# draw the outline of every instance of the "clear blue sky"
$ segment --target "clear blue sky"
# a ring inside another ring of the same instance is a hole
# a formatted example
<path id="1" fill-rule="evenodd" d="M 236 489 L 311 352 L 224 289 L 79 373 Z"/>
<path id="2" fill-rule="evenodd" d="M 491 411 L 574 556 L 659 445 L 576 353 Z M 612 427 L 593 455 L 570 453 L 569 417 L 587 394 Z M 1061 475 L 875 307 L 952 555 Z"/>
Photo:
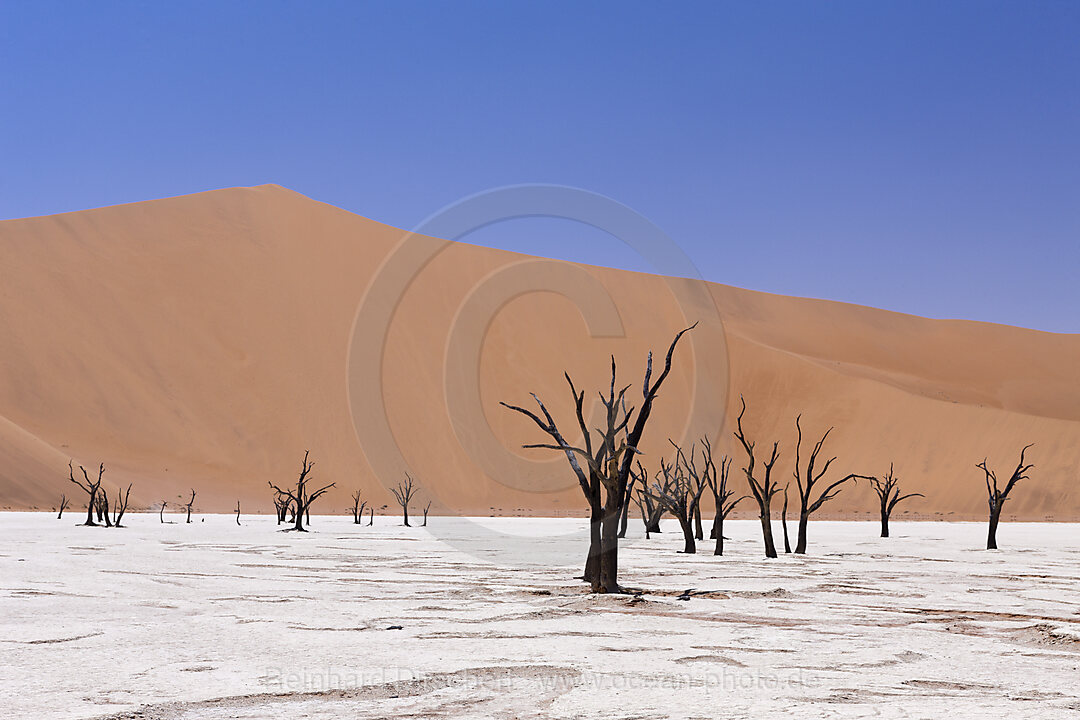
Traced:
<path id="1" fill-rule="evenodd" d="M 164 3 L 26 2 L 0 3 L 0 219 L 38 215 L 233 186 L 275 183 L 396 226 L 411 227 L 447 203 L 494 186 L 535 181 L 579 186 L 618 199 L 650 218 L 681 245 L 707 279 L 773 292 L 843 300 L 930 316 L 977 319 L 1075 333 L 1080 326 L 1080 2 L 839 2 L 669 3 L 381 2 L 377 3 L 183 2 Z M 597 233 L 565 222 L 536 220 L 495 226 L 468 238 L 474 242 L 600 264 L 647 269 L 631 252 Z"/>

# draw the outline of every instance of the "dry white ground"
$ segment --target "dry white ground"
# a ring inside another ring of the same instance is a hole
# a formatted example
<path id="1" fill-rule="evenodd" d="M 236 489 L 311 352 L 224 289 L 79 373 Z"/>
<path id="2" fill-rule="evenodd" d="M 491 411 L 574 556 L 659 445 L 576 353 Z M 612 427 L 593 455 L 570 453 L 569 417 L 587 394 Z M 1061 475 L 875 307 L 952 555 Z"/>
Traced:
<path id="1" fill-rule="evenodd" d="M 892 539 L 879 539 L 873 523 L 811 523 L 811 555 L 763 559 L 756 521 L 729 522 L 727 555 L 715 558 L 706 539 L 699 555 L 683 556 L 677 526 L 646 543 L 636 522 L 622 553 L 622 582 L 645 592 L 641 597 L 588 595 L 572 577 L 584 548 L 580 537 L 555 537 L 582 525 L 574 520 L 434 518 L 430 529 L 402 528 L 391 518 L 376 518 L 375 527 L 355 527 L 347 517 L 316 517 L 311 534 L 280 533 L 271 518 L 207 516 L 163 526 L 155 515 L 129 515 L 129 527 L 117 530 L 77 527 L 78 512 L 59 520 L 47 514 L 7 513 L 0 516 L 0 705 L 6 717 L 290 718 L 675 718 L 756 717 L 1080 718 L 1080 527 L 1068 524 L 1007 524 L 999 532 L 1003 551 L 983 551 L 984 526 L 964 523 L 895 523 Z"/>

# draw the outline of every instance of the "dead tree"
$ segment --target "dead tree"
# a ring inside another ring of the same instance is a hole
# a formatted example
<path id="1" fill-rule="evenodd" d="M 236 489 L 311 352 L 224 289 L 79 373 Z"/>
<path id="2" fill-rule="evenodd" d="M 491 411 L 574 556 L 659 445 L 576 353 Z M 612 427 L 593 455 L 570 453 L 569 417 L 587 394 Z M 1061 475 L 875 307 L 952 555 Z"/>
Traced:
<path id="1" fill-rule="evenodd" d="M 112 527 L 111 519 L 110 518 L 108 494 L 106 490 L 102 489 L 98 496 L 97 508 L 98 522 L 100 523 L 104 523 L 106 527 Z"/>
<path id="2" fill-rule="evenodd" d="M 273 501 L 278 525 L 286 521 L 291 505 L 291 501 L 288 495 L 276 490 Z"/>
<path id="3" fill-rule="evenodd" d="M 193 489 L 191 489 L 191 496 L 190 500 L 186 503 L 186 511 L 187 515 L 186 519 L 186 523 L 189 524 L 191 523 L 191 516 L 193 504 L 194 500 L 196 496 L 196 491 Z"/>
<path id="4" fill-rule="evenodd" d="M 600 397 L 606 411 L 606 420 L 596 431 L 596 442 L 587 426 L 583 408 L 585 391 L 578 392 L 568 373 L 564 374 L 574 401 L 576 417 L 584 448 L 569 443 L 538 396 L 531 393 L 545 419 L 524 408 L 502 403 L 506 407 L 529 418 L 555 442 L 530 444 L 523 447 L 549 449 L 564 453 L 577 479 L 590 509 L 590 546 L 583 577 L 590 585 L 593 592 L 620 592 L 618 581 L 618 530 L 624 502 L 628 499 L 626 490 L 639 445 L 658 392 L 670 373 L 674 352 L 681 337 L 695 326 L 679 331 L 672 342 L 666 356 L 664 369 L 654 382 L 652 378 L 652 352 L 648 355 L 642 388 L 642 403 L 639 410 L 626 408 L 625 397 L 630 385 L 616 391 L 616 362 L 612 356 L 610 388 L 606 397 L 601 392 Z"/>
<path id="5" fill-rule="evenodd" d="M 159 512 L 159 520 L 161 524 L 164 524 L 163 514 L 166 507 L 167 503 L 166 501 L 162 501 L 161 506 Z"/>
<path id="6" fill-rule="evenodd" d="M 411 500 L 419 489 L 410 475 L 406 472 L 406 477 L 405 481 L 399 483 L 396 488 L 390 489 L 396 500 L 403 510 L 403 523 L 405 527 L 410 527 L 408 511 L 408 506 Z"/>
<path id="7" fill-rule="evenodd" d="M 114 515 L 112 525 L 117 528 L 121 527 L 121 521 L 128 507 L 130 491 L 132 487 L 130 483 L 126 490 L 122 496 L 119 487 L 117 493 L 116 503 L 114 507 Z"/>
<path id="8" fill-rule="evenodd" d="M 786 518 L 789 502 L 789 484 L 785 484 L 784 491 L 784 500 L 781 514 L 784 543 L 785 553 L 790 555 L 791 549 L 788 528 Z"/>
<path id="9" fill-rule="evenodd" d="M 771 523 L 771 499 L 781 491 L 778 483 L 772 479 L 772 471 L 779 457 L 778 442 L 774 442 L 769 460 L 764 462 L 764 474 L 760 479 L 755 476 L 756 459 L 755 454 L 755 443 L 747 440 L 742 427 L 742 418 L 746 410 L 745 400 L 741 398 L 742 408 L 737 420 L 737 430 L 734 435 L 741 443 L 748 457 L 746 467 L 743 469 L 753 496 L 759 507 L 759 514 L 762 528 L 765 553 L 767 558 L 777 558 Z"/>
<path id="10" fill-rule="evenodd" d="M 834 498 L 840 491 L 843 485 L 850 481 L 855 482 L 859 479 L 869 480 L 870 476 L 850 474 L 828 485 L 816 499 L 811 498 L 815 486 L 826 474 L 836 457 L 829 458 L 819 470 L 815 468 L 822 448 L 833 428 L 829 428 L 813 448 L 803 475 L 800 460 L 802 433 L 800 422 L 801 415 L 795 418 L 798 436 L 794 474 L 799 489 L 800 507 L 797 544 L 795 550 L 795 554 L 805 554 L 807 545 L 807 528 L 810 515 L 815 512 L 826 502 Z"/>
<path id="11" fill-rule="evenodd" d="M 241 525 L 240 520 L 241 508 L 240 501 L 239 498 L 237 502 L 236 513 L 236 523 L 239 527 Z"/>
<path id="12" fill-rule="evenodd" d="M 996 538 L 996 532 L 1000 519 L 1002 508 L 1012 490 L 1018 482 L 1028 478 L 1027 472 L 1035 465 L 1025 463 L 1025 455 L 1027 450 L 1031 448 L 1034 444 L 1028 444 L 1022 449 L 1019 462 L 1003 490 L 999 488 L 996 474 L 988 468 L 986 459 L 976 466 L 984 471 L 989 509 L 989 521 L 987 545 L 987 549 L 998 549 Z"/>
<path id="13" fill-rule="evenodd" d="M 65 494 L 62 494 L 61 499 L 59 506 L 59 512 L 57 518 L 62 520 L 62 515 L 65 509 L 69 506 L 69 502 Z"/>
<path id="14" fill-rule="evenodd" d="M 879 499 L 881 526 L 881 537 L 885 538 L 889 537 L 889 520 L 894 507 L 900 502 L 906 499 L 916 497 L 925 497 L 920 493 L 912 493 L 900 496 L 899 481 L 894 475 L 892 462 L 890 468 L 883 481 L 875 477 L 870 478 L 870 482 Z"/>
<path id="15" fill-rule="evenodd" d="M 635 488 L 638 481 L 638 475 L 632 471 L 626 487 L 626 495 L 623 500 L 623 506 L 618 535 L 618 539 L 624 539 L 628 528 L 628 520 L 629 512 Z"/>
<path id="16" fill-rule="evenodd" d="M 369 520 L 368 527 L 373 526 L 374 510 L 373 506 L 369 506 Z"/>
<path id="17" fill-rule="evenodd" d="M 716 542 L 714 551 L 714 555 L 723 555 L 724 543 L 723 526 L 726 519 L 738 503 L 750 496 L 741 496 L 732 501 L 735 492 L 727 487 L 732 459 L 726 456 L 722 456 L 718 467 L 712 459 L 712 449 L 708 439 L 704 437 L 703 444 L 706 460 L 706 481 L 714 497 L 715 511 L 711 533 Z"/>
<path id="18" fill-rule="evenodd" d="M 423 510 L 423 520 L 422 527 L 426 527 L 428 519 L 428 514 L 431 507 L 432 503 L 433 502 L 429 501 Z"/>
<path id="19" fill-rule="evenodd" d="M 636 478 L 636 483 L 641 486 L 637 491 L 635 502 L 639 508 L 645 528 L 646 539 L 650 538 L 650 533 L 662 533 L 660 521 L 667 510 L 663 505 L 654 502 L 647 492 L 648 486 L 648 474 L 638 461 L 638 473 L 632 473 L 632 478 Z M 663 476 L 658 472 L 658 479 Z M 668 487 L 662 487 L 666 491 Z"/>
<path id="20" fill-rule="evenodd" d="M 354 524 L 361 525 L 364 512 L 367 507 L 367 501 L 363 501 L 361 498 L 361 491 L 357 489 L 351 496 L 353 501 L 352 512 Z"/>
<path id="21" fill-rule="evenodd" d="M 660 483 L 656 483 L 651 492 L 647 492 L 657 503 L 662 505 L 679 521 L 684 537 L 684 554 L 696 554 L 696 539 L 693 525 L 694 511 L 698 504 L 705 485 L 701 480 L 692 460 L 687 460 L 681 448 L 672 442 L 676 449 L 676 457 L 674 463 L 667 463 L 661 458 L 661 472 L 666 481 L 667 490 L 663 489 Z M 696 450 L 692 446 L 691 458 Z"/>
<path id="22" fill-rule="evenodd" d="M 88 514 L 84 526 L 98 526 L 94 519 L 94 514 L 96 510 L 96 505 L 97 495 L 101 485 L 104 468 L 103 462 L 99 467 L 99 474 L 96 481 L 90 481 L 87 473 L 84 467 L 80 465 L 80 469 L 85 480 L 85 484 L 75 478 L 73 471 L 73 461 L 69 461 L 69 480 L 85 491 L 88 495 L 87 508 Z"/>
<path id="23" fill-rule="evenodd" d="M 309 511 L 311 504 L 330 489 L 336 486 L 333 482 L 314 491 L 309 491 L 310 474 L 315 463 L 309 460 L 309 451 L 305 451 L 301 469 L 297 481 L 295 489 L 283 490 L 272 483 L 268 483 L 272 489 L 276 491 L 277 495 L 285 500 L 287 507 L 291 507 L 294 512 L 293 518 L 294 524 L 292 531 L 306 532 L 304 525 L 304 520 Z"/>

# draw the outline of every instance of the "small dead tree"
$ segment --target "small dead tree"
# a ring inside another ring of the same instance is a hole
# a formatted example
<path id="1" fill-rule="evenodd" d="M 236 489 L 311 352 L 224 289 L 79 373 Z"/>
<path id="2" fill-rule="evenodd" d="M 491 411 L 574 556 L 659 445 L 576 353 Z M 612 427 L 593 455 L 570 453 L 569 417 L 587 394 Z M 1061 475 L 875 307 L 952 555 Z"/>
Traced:
<path id="1" fill-rule="evenodd" d="M 87 473 L 84 467 L 80 464 L 80 469 L 85 480 L 85 483 L 76 479 L 73 472 L 73 461 L 69 461 L 69 480 L 83 490 L 88 494 L 87 509 L 87 517 L 84 526 L 98 526 L 94 519 L 94 514 L 97 508 L 97 496 L 102 482 L 102 478 L 104 471 L 104 465 L 100 463 L 98 477 L 96 481 L 90 481 Z"/>
<path id="2" fill-rule="evenodd" d="M 819 470 L 815 470 L 819 455 L 827 438 L 834 428 L 829 428 L 815 445 L 808 460 L 803 476 L 800 459 L 802 436 L 801 415 L 796 418 L 797 435 L 796 458 L 794 474 L 799 490 L 800 507 L 797 544 L 794 553 L 805 554 L 807 545 L 807 528 L 810 515 L 818 510 L 827 501 L 833 499 L 847 482 L 855 482 L 859 479 L 869 480 L 870 476 L 850 474 L 828 485 L 816 499 L 811 498 L 815 486 L 825 475 L 836 458 L 835 456 L 828 459 Z"/>
<path id="3" fill-rule="evenodd" d="M 747 440 L 742 425 L 742 419 L 746 409 L 745 399 L 741 398 L 742 408 L 737 420 L 737 428 L 735 435 L 742 445 L 747 455 L 747 465 L 743 469 L 753 496 L 759 507 L 759 514 L 762 527 L 764 548 L 767 558 L 777 558 L 771 523 L 771 502 L 773 497 L 781 491 L 778 483 L 772 479 L 772 471 L 779 457 L 778 442 L 774 442 L 770 458 L 763 463 L 764 473 L 760 478 L 755 475 L 756 460 L 755 453 L 755 443 Z"/>
<path id="4" fill-rule="evenodd" d="M 788 528 L 786 520 L 787 513 L 789 502 L 789 484 L 785 484 L 784 491 L 784 500 L 781 514 L 784 543 L 785 553 L 790 555 L 791 549 Z"/>
<path id="5" fill-rule="evenodd" d="M 112 527 L 109 510 L 108 492 L 103 488 L 98 495 L 97 509 L 98 521 L 100 523 L 104 522 L 106 527 Z"/>
<path id="6" fill-rule="evenodd" d="M 694 512 L 705 486 L 693 465 L 693 460 L 687 460 L 679 446 L 672 442 L 676 449 L 676 457 L 674 463 L 667 463 L 661 458 L 661 472 L 666 482 L 662 485 L 658 482 L 654 484 L 651 492 L 647 491 L 654 501 L 663 506 L 679 521 L 684 537 L 684 548 L 682 552 L 688 554 L 696 554 L 696 540 L 693 524 Z M 691 447 L 691 456 L 696 451 Z"/>
<path id="7" fill-rule="evenodd" d="M 728 516 L 739 502 L 750 497 L 743 495 L 732 501 L 735 492 L 727 487 L 732 459 L 726 456 L 722 456 L 718 467 L 712 459 L 712 449 L 707 438 L 703 438 L 703 445 L 706 455 L 706 481 L 714 497 L 715 513 L 711 533 L 711 537 L 716 541 L 714 555 L 722 556 L 724 547 L 724 522 Z"/>
<path id="8" fill-rule="evenodd" d="M 241 506 L 240 501 L 238 498 L 236 509 L 236 523 L 239 527 L 241 525 L 240 520 L 241 510 Z"/>
<path id="9" fill-rule="evenodd" d="M 373 526 L 374 510 L 373 506 L 369 506 L 369 520 L 368 527 Z"/>
<path id="10" fill-rule="evenodd" d="M 121 521 L 128 507 L 130 492 L 133 484 L 129 484 L 123 495 L 118 487 L 117 494 L 116 503 L 114 507 L 114 515 L 112 525 L 117 528 L 121 527 Z"/>
<path id="11" fill-rule="evenodd" d="M 57 519 L 62 519 L 62 515 L 65 509 L 69 506 L 69 502 L 65 494 L 62 494 L 59 506 L 59 510 L 58 514 Z"/>
<path id="12" fill-rule="evenodd" d="M 353 501 L 352 510 L 352 515 L 354 520 L 354 524 L 361 525 L 365 509 L 367 508 L 367 501 L 362 500 L 361 496 L 362 494 L 359 489 L 350 495 Z"/>
<path id="13" fill-rule="evenodd" d="M 900 496 L 899 480 L 894 474 L 893 464 L 890 462 L 890 468 L 884 479 L 880 480 L 876 477 L 870 478 L 870 483 L 879 499 L 881 528 L 881 537 L 889 538 L 889 521 L 891 513 L 897 504 L 906 499 L 916 497 L 925 497 L 920 493 L 912 493 Z"/>
<path id="14" fill-rule="evenodd" d="M 430 500 L 426 505 L 423 510 L 423 519 L 422 528 L 427 526 L 429 510 L 430 510 L 432 503 Z"/>
<path id="15" fill-rule="evenodd" d="M 1025 463 L 1026 451 L 1034 445 L 1029 443 L 1021 450 L 1020 459 L 1010 478 L 1003 489 L 999 488 L 998 481 L 995 473 L 988 468 L 986 459 L 976 466 L 984 471 L 989 509 L 989 521 L 987 545 L 987 549 L 998 549 L 996 537 L 996 532 L 1000 519 L 1002 508 L 1012 490 L 1018 482 L 1028 478 L 1027 472 L 1035 465 Z"/>
<path id="16" fill-rule="evenodd" d="M 309 461 L 309 451 L 305 451 L 305 453 L 295 489 L 283 490 L 272 483 L 268 485 L 277 492 L 278 497 L 284 498 L 287 506 L 292 508 L 294 513 L 293 517 L 294 525 L 292 531 L 306 532 L 304 525 L 304 520 L 310 509 L 311 504 L 330 489 L 336 486 L 333 482 L 314 491 L 309 491 L 310 474 L 314 465 L 314 461 Z"/>
<path id="17" fill-rule="evenodd" d="M 664 506 L 653 501 L 648 492 L 648 475 L 641 463 L 637 463 L 638 471 L 632 475 L 640 486 L 637 491 L 635 502 L 640 510 L 645 529 L 646 539 L 650 539 L 650 533 L 662 533 L 660 521 L 667 511 Z M 657 472 L 657 480 L 662 479 L 662 474 Z M 668 490 L 669 486 L 661 486 L 664 491 Z"/>
<path id="18" fill-rule="evenodd" d="M 186 523 L 189 524 L 191 523 L 191 516 L 194 500 L 196 496 L 196 491 L 193 489 L 191 489 L 191 496 L 190 500 L 186 503 Z"/>
<path id="19" fill-rule="evenodd" d="M 164 524 L 163 514 L 165 509 L 167 505 L 167 501 L 162 501 L 161 506 L 159 510 L 159 520 L 161 524 Z"/>
<path id="20" fill-rule="evenodd" d="M 405 527 L 410 527 L 408 508 L 410 501 L 419 490 L 419 486 L 415 484 L 413 478 L 406 472 L 406 477 L 405 481 L 399 483 L 396 488 L 390 489 L 397 502 L 401 507 L 403 512 L 403 523 Z"/>

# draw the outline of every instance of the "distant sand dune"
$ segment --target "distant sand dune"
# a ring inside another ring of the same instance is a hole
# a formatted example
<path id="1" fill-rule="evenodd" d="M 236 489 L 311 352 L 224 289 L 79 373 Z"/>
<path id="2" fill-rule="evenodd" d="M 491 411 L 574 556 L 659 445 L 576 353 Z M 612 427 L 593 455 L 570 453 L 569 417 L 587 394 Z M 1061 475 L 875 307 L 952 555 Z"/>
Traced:
<path id="1" fill-rule="evenodd" d="M 227 512 L 239 497 L 249 511 L 270 509 L 266 481 L 289 482 L 305 448 L 315 457 L 317 479 L 339 483 L 318 513 L 341 510 L 351 489 L 362 488 L 379 504 L 393 504 L 355 437 L 345 387 L 349 338 L 358 305 L 376 270 L 402 237 L 401 231 L 269 185 L 0 223 L 0 338 L 0 507 L 53 507 L 62 491 L 81 500 L 66 478 L 68 457 L 89 466 L 105 461 L 109 486 L 133 481 L 133 503 L 146 506 L 198 488 L 198 508 Z M 776 296 L 710 284 L 727 332 L 727 348 L 699 336 L 694 351 L 709 373 L 718 373 L 730 353 L 729 425 L 740 393 L 750 402 L 746 429 L 761 443 L 781 440 L 780 477 L 791 477 L 795 414 L 801 412 L 809 436 L 836 425 L 829 447 L 841 472 L 881 473 L 894 459 L 905 490 L 927 494 L 906 507 L 911 513 L 960 518 L 985 515 L 981 473 L 973 465 L 985 456 L 1007 476 L 1023 443 L 1033 442 L 1034 473 L 1006 507 L 1006 514 L 1032 520 L 1080 518 L 1080 338 L 975 322 L 931 320 L 841 303 Z M 580 511 L 583 503 L 561 459 L 534 452 L 565 490 L 553 493 L 525 492 L 515 479 L 489 479 L 461 446 L 447 419 L 442 381 L 448 334 L 463 301 L 483 279 L 525 256 L 454 243 L 421 271 L 400 304 L 387 338 L 383 378 L 394 439 L 439 508 L 475 513 Z M 585 266 L 614 301 L 626 332 L 625 338 L 590 338 L 577 307 L 552 293 L 531 293 L 508 302 L 487 328 L 478 377 L 482 407 L 494 434 L 509 449 L 538 439 L 535 429 L 498 407 L 499 399 L 524 403 L 535 390 L 561 418 L 570 410 L 562 370 L 591 391 L 605 385 L 609 353 L 620 362 L 620 377 L 639 386 L 646 351 L 662 351 L 685 319 L 662 277 Z M 651 465 L 684 430 L 696 356 L 687 345 L 657 406 L 643 448 Z M 873 511 L 871 490 L 862 486 L 846 491 L 827 508 L 835 515 Z M 731 451 L 730 428 L 713 428 L 720 451 Z"/>

